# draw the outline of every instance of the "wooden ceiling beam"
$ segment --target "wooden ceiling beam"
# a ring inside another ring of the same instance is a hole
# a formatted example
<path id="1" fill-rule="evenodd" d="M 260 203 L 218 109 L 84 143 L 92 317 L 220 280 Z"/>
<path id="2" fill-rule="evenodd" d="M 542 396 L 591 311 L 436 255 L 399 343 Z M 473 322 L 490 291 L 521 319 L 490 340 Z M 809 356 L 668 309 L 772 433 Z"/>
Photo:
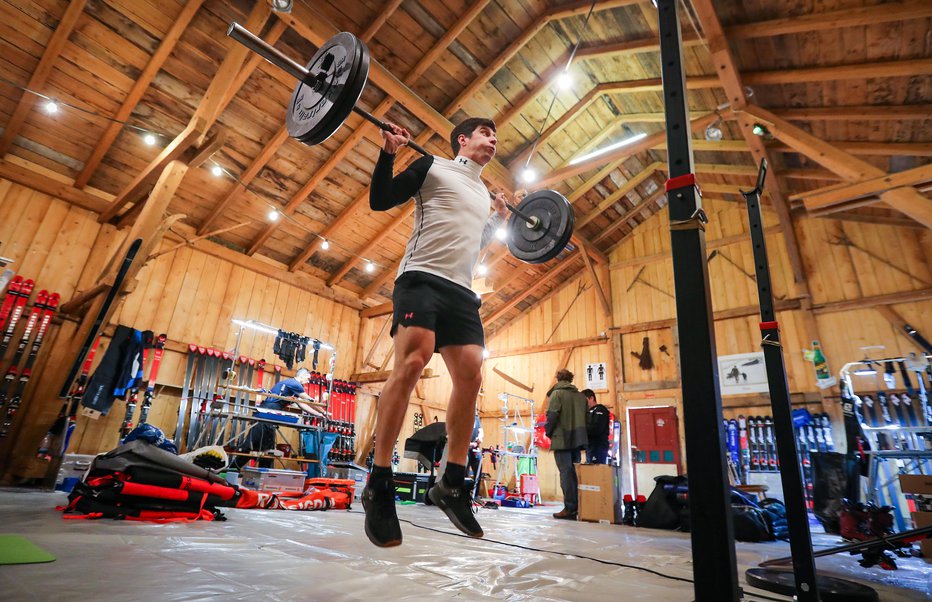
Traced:
<path id="1" fill-rule="evenodd" d="M 248 57 L 241 71 L 237 73 L 233 82 L 222 101 L 220 113 L 227 107 L 246 82 L 265 60 L 264 58 L 257 54 L 251 54 Z M 274 45 L 288 28 L 287 24 L 276 18 L 265 37 L 266 44 Z"/>
<path id="2" fill-rule="evenodd" d="M 38 91 L 44 88 L 46 82 L 73 29 L 84 10 L 87 0 L 71 0 L 56 28 L 52 34 L 37 65 L 26 84 L 27 89 Z M 23 125 L 37 98 L 31 93 L 24 90 L 0 138 L 0 157 L 4 156 L 11 148 L 13 142 Z"/>
<path id="3" fill-rule="evenodd" d="M 827 67 L 797 68 L 770 71 L 750 72 L 742 75 L 743 82 L 750 85 L 769 85 L 790 84 L 804 82 L 815 82 L 896 77 L 911 77 L 932 75 L 932 60 L 926 59 L 898 60 L 833 66 Z"/>
<path id="4" fill-rule="evenodd" d="M 401 5 L 404 0 L 388 0 L 385 5 L 379 8 L 375 19 L 369 25 L 363 33 L 359 36 L 363 41 L 368 43 Z"/>
<path id="5" fill-rule="evenodd" d="M 887 216 L 872 214 L 865 214 L 852 211 L 839 211 L 828 214 L 813 215 L 803 213 L 804 217 L 809 217 L 821 219 L 831 219 L 844 221 L 848 221 L 878 225 L 885 225 L 915 229 L 925 229 L 925 226 L 905 217 Z"/>
<path id="6" fill-rule="evenodd" d="M 748 105 L 743 110 L 753 120 L 763 121 L 767 124 L 771 134 L 794 149 L 838 174 L 851 182 L 855 182 L 887 176 L 882 170 L 838 148 L 831 143 L 822 140 L 795 126 L 771 112 L 756 105 Z M 917 190 L 910 188 L 897 188 L 880 194 L 880 200 L 929 228 L 932 228 L 932 203 Z"/>
<path id="7" fill-rule="evenodd" d="M 746 115 L 740 111 L 747 103 L 745 83 L 767 83 L 766 78 L 760 78 L 760 74 L 741 74 L 731 51 L 729 40 L 719 20 L 712 0 L 692 0 L 692 5 L 706 37 L 715 68 L 732 108 L 737 114 L 741 132 L 757 165 L 766 162 L 772 175 L 771 183 L 767 188 L 767 195 L 782 227 L 782 234 L 793 277 L 796 296 L 809 296 L 809 286 L 799 243 L 797 239 L 789 204 L 783 192 L 784 184 L 780 177 L 780 165 L 776 164 L 761 138 L 753 134 Z M 817 75 L 809 70 L 792 69 L 793 82 L 810 81 Z M 819 82 L 826 79 L 820 76 Z"/>
<path id="8" fill-rule="evenodd" d="M 829 107 L 770 108 L 774 113 L 785 119 L 793 121 L 842 121 L 861 120 L 884 121 L 927 120 L 932 113 L 932 104 L 917 104 L 913 105 L 878 106 L 874 105 Z"/>
<path id="9" fill-rule="evenodd" d="M 775 36 L 848 27 L 865 26 L 894 21 L 920 19 L 932 16 L 932 4 L 924 0 L 912 0 L 903 2 L 887 3 L 872 6 L 847 8 L 843 10 L 808 14 L 753 23 L 730 26 L 725 31 L 728 38 L 732 40 Z"/>
<path id="10" fill-rule="evenodd" d="M 598 217 L 610 207 L 624 198 L 638 186 L 659 170 L 666 168 L 661 162 L 655 162 L 648 165 L 640 172 L 629 179 L 620 187 L 600 202 L 599 205 L 576 222 L 576 228 L 580 229 Z"/>
<path id="11" fill-rule="evenodd" d="M 197 230 L 197 234 L 201 235 L 209 231 L 216 219 L 222 215 L 228 207 L 246 191 L 246 187 L 254 180 L 288 138 L 287 129 L 283 125 L 276 134 L 268 141 L 260 152 L 238 179 L 224 197 L 214 208 Z"/>
<path id="12" fill-rule="evenodd" d="M 932 180 L 932 164 L 928 164 L 900 172 L 885 175 L 861 181 L 857 183 L 817 189 L 789 197 L 793 200 L 801 197 L 808 211 L 824 209 L 842 203 L 896 188 L 921 184 Z"/>
<path id="13" fill-rule="evenodd" d="M 202 4 L 205 0 L 189 0 L 179 14 L 129 91 L 120 108 L 113 116 L 114 121 L 108 124 L 75 180 L 75 188 L 84 188 L 90 180 L 123 128 L 123 124 L 117 121 L 126 121 L 130 116 L 144 95 L 150 84 L 159 71 Z"/>
<path id="14" fill-rule="evenodd" d="M 479 74 L 473 78 L 467 86 L 444 110 L 444 114 L 453 114 L 461 108 L 465 102 L 471 98 L 531 40 L 546 26 L 552 21 L 585 14 L 593 7 L 591 0 L 578 0 L 564 6 L 552 9 L 540 15 L 529 25 Z M 594 4 L 595 10 L 604 10 L 637 4 L 641 0 L 605 0 Z"/>
<path id="15" fill-rule="evenodd" d="M 101 224 L 111 220 L 126 203 L 139 200 L 151 187 L 167 165 L 172 161 L 181 157 L 189 148 L 199 146 L 205 142 L 209 130 L 216 120 L 222 107 L 222 103 L 242 66 L 248 52 L 244 46 L 234 43 L 232 48 L 228 51 L 186 127 L 118 194 L 111 205 L 98 219 Z M 245 26 L 251 30 L 260 30 L 268 18 L 271 10 L 268 4 L 259 1 L 252 9 Z"/>

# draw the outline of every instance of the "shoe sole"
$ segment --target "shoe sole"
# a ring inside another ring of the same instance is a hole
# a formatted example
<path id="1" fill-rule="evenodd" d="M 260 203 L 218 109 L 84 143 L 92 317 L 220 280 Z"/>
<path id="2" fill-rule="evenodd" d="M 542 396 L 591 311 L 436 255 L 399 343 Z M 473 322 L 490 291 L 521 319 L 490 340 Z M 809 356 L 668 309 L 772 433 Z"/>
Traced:
<path id="1" fill-rule="evenodd" d="M 369 529 L 369 525 L 367 519 L 364 522 L 364 527 L 365 533 L 370 542 L 378 547 L 386 548 L 399 546 L 402 542 L 402 539 L 390 540 L 386 542 L 381 541 L 376 538 Z M 362 504 L 365 511 L 368 512 L 366 501 L 363 499 Z"/>
<path id="2" fill-rule="evenodd" d="M 452 511 L 447 504 L 444 503 L 442 499 L 435 499 L 433 495 L 434 490 L 433 488 L 428 492 L 428 496 L 434 504 L 437 507 L 442 510 L 457 529 L 466 535 L 475 538 L 481 538 L 485 535 L 481 529 L 477 532 L 473 532 L 467 529 Z"/>

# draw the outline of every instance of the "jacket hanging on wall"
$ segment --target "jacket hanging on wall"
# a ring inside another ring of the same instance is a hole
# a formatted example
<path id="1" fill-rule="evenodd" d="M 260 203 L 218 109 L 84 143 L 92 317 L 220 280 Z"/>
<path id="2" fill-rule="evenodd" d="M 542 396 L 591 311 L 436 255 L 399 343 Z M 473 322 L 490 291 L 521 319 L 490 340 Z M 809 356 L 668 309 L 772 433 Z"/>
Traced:
<path id="1" fill-rule="evenodd" d="M 125 398 L 127 392 L 133 385 L 141 373 L 144 342 L 143 332 L 119 324 L 101 362 L 91 377 L 82 400 L 82 405 L 106 415 L 110 410 L 115 398 Z"/>

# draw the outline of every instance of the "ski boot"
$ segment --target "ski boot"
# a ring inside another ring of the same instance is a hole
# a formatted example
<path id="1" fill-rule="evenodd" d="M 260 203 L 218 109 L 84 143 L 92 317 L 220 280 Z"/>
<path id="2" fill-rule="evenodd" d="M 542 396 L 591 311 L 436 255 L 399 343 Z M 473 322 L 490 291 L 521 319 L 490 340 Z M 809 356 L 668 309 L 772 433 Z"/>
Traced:
<path id="1" fill-rule="evenodd" d="M 646 502 L 646 497 L 643 495 L 637 495 L 635 499 L 634 508 L 634 525 L 639 527 L 639 519 L 644 506 Z"/>
<path id="2" fill-rule="evenodd" d="M 633 496 L 626 494 L 623 498 L 624 510 L 622 522 L 623 525 L 634 526 L 635 522 L 635 504 Z"/>

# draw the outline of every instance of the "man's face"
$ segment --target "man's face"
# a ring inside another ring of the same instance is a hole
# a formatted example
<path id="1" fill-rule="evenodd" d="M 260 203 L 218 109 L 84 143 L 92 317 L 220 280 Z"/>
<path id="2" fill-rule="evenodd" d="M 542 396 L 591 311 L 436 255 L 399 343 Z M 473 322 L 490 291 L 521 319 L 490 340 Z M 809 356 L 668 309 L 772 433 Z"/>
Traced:
<path id="1" fill-rule="evenodd" d="M 461 146 L 459 154 L 469 158 L 483 166 L 490 162 L 495 155 L 497 143 L 496 133 L 490 126 L 480 125 L 475 129 L 470 137 L 461 134 L 458 140 Z"/>
<path id="2" fill-rule="evenodd" d="M 303 385 L 307 384 L 310 380 L 310 374 L 306 373 L 302 373 L 302 374 L 296 377 L 296 380 Z"/>
<path id="3" fill-rule="evenodd" d="M 591 408 L 595 406 L 596 404 L 596 399 L 593 397 L 587 397 L 588 407 Z"/>

